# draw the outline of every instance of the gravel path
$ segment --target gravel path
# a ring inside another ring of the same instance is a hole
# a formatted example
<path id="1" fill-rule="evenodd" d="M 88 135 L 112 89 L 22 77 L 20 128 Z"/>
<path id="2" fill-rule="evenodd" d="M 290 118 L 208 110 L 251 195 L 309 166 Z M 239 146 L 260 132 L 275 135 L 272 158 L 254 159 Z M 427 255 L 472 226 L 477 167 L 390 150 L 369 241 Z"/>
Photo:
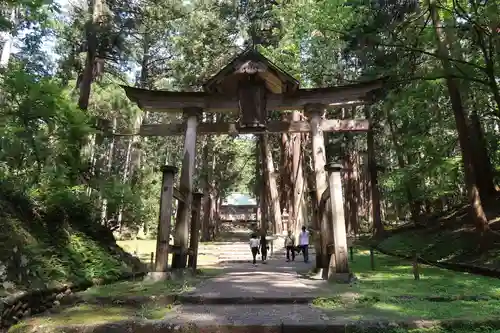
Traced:
<path id="1" fill-rule="evenodd" d="M 184 324 L 191 323 L 200 326 L 217 324 L 218 325 L 278 325 L 284 322 L 290 323 L 313 324 L 328 321 L 328 316 L 323 312 L 308 305 L 217 305 L 213 306 L 197 305 L 181 305 L 177 307 L 164 318 L 173 324 Z"/>
<path id="2" fill-rule="evenodd" d="M 166 315 L 165 320 L 176 325 L 193 324 L 197 326 L 224 325 L 255 325 L 268 326 L 285 324 L 292 325 L 309 325 L 334 323 L 351 323 L 359 320 L 359 316 L 352 318 L 345 312 L 339 313 L 321 310 L 309 304 L 292 304 L 295 299 L 306 297 L 316 297 L 321 296 L 327 282 L 320 280 L 313 280 L 301 278 L 300 272 L 309 271 L 314 265 L 314 261 L 304 264 L 302 256 L 298 256 L 295 262 L 286 262 L 283 250 L 277 250 L 267 264 L 258 263 L 255 267 L 251 263 L 237 264 L 227 264 L 223 274 L 205 281 L 193 291 L 184 295 L 206 298 L 210 298 L 281 299 L 281 304 L 233 304 L 229 305 L 223 304 L 218 305 L 210 304 L 184 304 L 176 306 L 172 311 Z M 283 304 L 283 299 L 289 299 L 291 304 Z"/>
<path id="3" fill-rule="evenodd" d="M 300 278 L 298 272 L 302 271 L 306 271 L 312 268 L 314 264 L 313 262 L 305 263 L 299 259 L 294 262 L 286 263 L 283 253 L 277 253 L 265 264 L 260 263 L 255 267 L 251 263 L 237 264 L 228 264 L 223 274 L 214 278 L 206 280 L 193 291 L 187 294 L 200 297 L 251 298 L 265 297 L 268 298 L 276 297 L 276 298 L 308 296 L 320 295 L 320 289 L 324 285 L 325 281 L 314 281 Z"/>

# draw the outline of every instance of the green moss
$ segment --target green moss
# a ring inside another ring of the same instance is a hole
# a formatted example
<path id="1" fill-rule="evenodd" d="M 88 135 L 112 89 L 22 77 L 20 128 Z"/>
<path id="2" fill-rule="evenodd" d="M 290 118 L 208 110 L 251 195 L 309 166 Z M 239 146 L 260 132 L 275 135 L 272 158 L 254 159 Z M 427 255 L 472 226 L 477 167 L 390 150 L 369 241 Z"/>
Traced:
<path id="1" fill-rule="evenodd" d="M 397 258 L 375 253 L 375 271 L 371 270 L 369 251 L 365 249 L 357 249 L 354 254 L 354 260 L 350 266 L 353 273 L 358 277 L 359 281 L 352 285 L 331 284 L 325 293 L 325 297 L 316 299 L 313 304 L 318 307 L 331 310 L 344 317 L 358 320 L 378 318 L 401 319 L 408 318 L 431 319 L 462 319 L 479 320 L 498 317 L 500 313 L 500 285 L 497 279 L 441 269 L 424 265 L 420 266 L 420 280 L 416 281 L 413 277 L 411 262 Z M 432 296 L 459 298 L 465 296 L 483 296 L 486 300 L 474 301 L 464 301 L 458 300 L 446 302 L 432 302 L 425 299 Z"/>
<path id="2" fill-rule="evenodd" d="M 204 279 L 215 276 L 222 271 L 219 269 L 202 269 L 196 277 L 187 277 L 182 280 L 168 280 L 155 282 L 144 280 L 146 281 L 127 281 L 111 284 L 92 287 L 81 293 L 83 297 L 89 298 L 96 297 L 110 297 L 115 298 L 131 296 L 156 296 L 181 293 L 191 290 L 200 282 Z"/>
<path id="3" fill-rule="evenodd" d="M 57 327 L 71 325 L 85 325 L 114 322 L 133 319 L 153 319 L 157 320 L 163 318 L 169 310 L 171 312 L 171 307 L 158 306 L 154 305 L 143 305 L 138 308 L 127 307 L 123 306 L 104 306 L 85 304 L 81 304 L 73 307 L 66 308 L 57 313 L 42 317 L 34 317 L 21 322 L 11 327 L 8 332 L 11 333 L 17 333 L 28 332 L 31 328 L 45 326 L 49 331 L 51 327 Z"/>
<path id="4" fill-rule="evenodd" d="M 395 296 L 410 296 L 419 297 L 438 296 L 457 297 L 466 295 L 491 297 L 496 298 L 500 297 L 500 285 L 497 279 L 480 276 L 463 272 L 457 272 L 424 265 L 420 265 L 420 280 L 415 282 L 412 271 L 412 265 L 410 261 L 388 256 L 375 252 L 375 271 L 371 270 L 369 251 L 363 248 L 356 248 L 354 255 L 354 261 L 350 263 L 350 269 L 360 281 L 351 286 L 335 284 L 331 285 L 330 291 L 336 294 L 350 291 L 365 296 L 376 296 L 383 300 Z"/>
<path id="5" fill-rule="evenodd" d="M 93 297 L 97 296 L 104 297 L 115 297 L 138 296 L 151 296 L 178 293 L 190 289 L 193 285 L 194 280 L 176 281 L 178 280 L 165 280 L 167 281 L 152 282 L 142 281 L 136 282 L 128 281 L 105 285 L 92 287 L 81 294 L 85 297 Z"/>
<path id="6" fill-rule="evenodd" d="M 125 259 L 124 254 L 110 242 L 101 241 L 86 233 L 75 229 L 70 224 L 62 227 L 56 238 L 44 226 L 45 221 L 37 220 L 22 220 L 14 215 L 0 212 L 0 264 L 0 281 L 8 283 L 0 284 L 0 295 L 6 295 L 10 293 L 33 288 L 42 288 L 55 286 L 65 283 L 76 283 L 98 279 L 112 280 L 127 272 L 134 271 L 133 264 Z"/>
<path id="7" fill-rule="evenodd" d="M 382 249 L 395 254 L 407 255 L 413 251 L 417 251 L 421 257 L 433 261 L 440 261 L 456 263 L 463 263 L 497 269 L 500 267 L 500 237 L 495 234 L 491 234 L 488 240 L 489 246 L 487 252 L 479 248 L 480 241 L 476 232 L 471 224 L 465 224 L 463 214 L 452 219 L 459 221 L 451 223 L 449 227 L 427 229 L 411 230 L 395 234 L 381 241 L 378 246 Z M 499 222 L 500 217 L 495 214 L 490 214 L 490 224 L 493 229 L 493 225 Z M 451 219 L 452 217 L 445 216 L 441 220 Z"/>

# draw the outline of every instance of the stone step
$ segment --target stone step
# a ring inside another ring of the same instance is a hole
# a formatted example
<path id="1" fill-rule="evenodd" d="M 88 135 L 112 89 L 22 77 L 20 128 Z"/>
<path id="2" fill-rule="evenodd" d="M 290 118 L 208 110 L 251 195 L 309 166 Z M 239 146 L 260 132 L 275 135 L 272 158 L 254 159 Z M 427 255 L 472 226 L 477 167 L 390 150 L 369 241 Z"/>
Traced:
<path id="1" fill-rule="evenodd" d="M 261 326 L 256 332 L 263 332 L 269 333 L 268 329 L 275 325 L 279 326 L 285 323 L 303 324 L 309 322 L 324 323 L 322 316 L 323 312 L 312 308 L 306 304 L 276 304 L 272 305 L 260 304 L 248 304 L 216 305 L 212 304 L 202 305 L 196 305 L 182 304 L 166 315 L 165 320 L 173 324 L 181 325 L 190 324 L 194 324 L 202 329 L 208 326 L 235 325 L 240 326 Z M 241 328 L 234 330 L 229 330 L 224 332 L 240 332 Z M 283 332 L 282 330 L 277 330 L 276 333 Z M 205 332 L 212 332 L 209 329 Z M 216 323 L 213 322 L 216 317 Z"/>
<path id="2" fill-rule="evenodd" d="M 251 260 L 254 258 L 251 256 L 220 256 L 219 255 L 218 260 Z M 259 259 L 262 257 L 259 255 L 258 254 L 257 259 Z M 269 258 L 272 256 L 268 255 L 268 259 Z"/>
<path id="3" fill-rule="evenodd" d="M 276 304 L 308 304 L 314 301 L 317 296 L 286 296 L 288 297 L 280 296 L 276 297 L 266 296 L 238 297 L 210 296 L 211 297 L 185 294 L 176 296 L 176 301 L 182 304 L 201 305 L 230 305 L 247 304 L 245 305 L 265 304 L 269 305 Z"/>
<path id="4" fill-rule="evenodd" d="M 93 332 L 120 333 L 124 332 L 137 333 L 228 333 L 302 333 L 306 332 L 317 333 L 335 333 L 358 332 L 372 333 L 401 331 L 406 333 L 410 328 L 433 329 L 441 327 L 460 328 L 464 325 L 463 320 L 455 319 L 438 321 L 413 318 L 396 318 L 392 315 L 362 313 L 354 315 L 346 310 L 322 311 L 304 304 L 288 305 L 233 305 L 229 306 L 217 305 L 205 306 L 201 305 L 181 306 L 176 307 L 160 320 L 149 320 L 138 318 L 118 321 L 110 318 L 108 322 L 98 322 L 81 325 L 75 324 L 63 324 L 59 320 L 54 324 L 50 322 L 42 324 L 35 322 L 27 324 L 23 329 L 32 333 L 61 332 L 72 332 L 76 333 Z M 471 330 L 485 326 L 485 322 L 478 321 L 471 323 Z M 495 327 L 500 326 L 498 320 L 490 320 L 487 325 Z"/>

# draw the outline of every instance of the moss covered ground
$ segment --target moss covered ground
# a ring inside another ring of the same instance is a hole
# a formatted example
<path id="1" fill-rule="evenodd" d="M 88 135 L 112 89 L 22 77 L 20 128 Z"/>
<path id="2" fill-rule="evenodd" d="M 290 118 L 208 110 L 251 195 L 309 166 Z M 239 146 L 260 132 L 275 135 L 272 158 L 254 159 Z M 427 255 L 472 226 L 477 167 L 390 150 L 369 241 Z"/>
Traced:
<path id="1" fill-rule="evenodd" d="M 111 234 L 98 225 L 90 226 L 79 220 L 72 220 L 61 221 L 46 215 L 38 215 L 35 207 L 25 208 L 11 204 L 0 197 L 0 263 L 0 294 L 4 296 L 22 291 L 56 286 L 69 283 L 80 283 L 97 282 L 116 279 L 124 274 L 145 270 L 144 266 L 137 260 L 117 246 Z"/>
<path id="2" fill-rule="evenodd" d="M 357 320 L 379 318 L 387 318 L 396 320 L 405 319 L 447 320 L 458 319 L 463 319 L 472 321 L 497 319 L 500 315 L 500 281 L 495 278 L 490 278 L 461 272 L 457 272 L 424 265 L 420 265 L 420 280 L 415 280 L 412 272 L 412 265 L 410 261 L 388 256 L 375 252 L 375 270 L 371 269 L 370 255 L 369 250 L 357 247 L 350 268 L 359 280 L 349 285 L 330 284 L 328 292 L 331 296 L 327 296 L 314 300 L 314 305 L 320 308 L 330 310 L 344 317 Z"/>

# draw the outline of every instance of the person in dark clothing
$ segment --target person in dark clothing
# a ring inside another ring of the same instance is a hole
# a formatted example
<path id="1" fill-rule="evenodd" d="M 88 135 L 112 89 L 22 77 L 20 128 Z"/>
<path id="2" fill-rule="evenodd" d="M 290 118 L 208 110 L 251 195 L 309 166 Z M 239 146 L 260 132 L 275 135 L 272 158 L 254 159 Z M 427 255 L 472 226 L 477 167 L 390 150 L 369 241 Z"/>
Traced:
<path id="1" fill-rule="evenodd" d="M 269 248 L 267 244 L 266 234 L 264 230 L 261 235 L 260 241 L 260 245 L 262 262 L 265 263 L 267 259 L 267 253 Z"/>
<path id="2" fill-rule="evenodd" d="M 253 259 L 253 265 L 256 265 L 256 257 L 259 252 L 259 241 L 257 238 L 256 234 L 252 234 L 251 237 L 250 241 L 249 243 Z"/>
<path id="3" fill-rule="evenodd" d="M 285 245 L 284 243 L 286 250 L 286 261 L 289 262 L 290 260 L 290 254 L 291 252 L 292 261 L 296 260 L 295 259 L 295 242 L 292 234 L 291 231 L 288 231 L 288 234 L 286 238 L 285 239 Z"/>

